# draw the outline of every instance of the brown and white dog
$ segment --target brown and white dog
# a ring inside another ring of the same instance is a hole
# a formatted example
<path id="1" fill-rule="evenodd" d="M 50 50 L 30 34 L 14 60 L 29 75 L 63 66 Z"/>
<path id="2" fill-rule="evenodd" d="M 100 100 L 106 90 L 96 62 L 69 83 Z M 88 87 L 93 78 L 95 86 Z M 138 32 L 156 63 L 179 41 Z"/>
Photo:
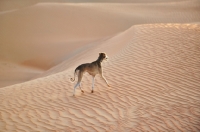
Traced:
<path id="1" fill-rule="evenodd" d="M 74 80 L 72 77 L 71 80 L 73 83 L 75 80 L 75 75 L 79 76 L 78 77 L 78 81 L 76 85 L 74 87 L 73 97 L 75 95 L 75 91 L 78 86 L 79 86 L 82 92 L 84 93 L 84 92 L 81 87 L 81 82 L 83 75 L 84 72 L 88 72 L 93 78 L 92 89 L 91 93 L 95 92 L 94 91 L 94 80 L 96 75 L 99 74 L 106 83 L 108 86 L 109 88 L 110 86 L 107 81 L 103 75 L 103 71 L 102 66 L 101 64 L 103 60 L 107 60 L 108 58 L 106 54 L 104 53 L 99 53 L 99 56 L 97 60 L 91 63 L 87 63 L 79 65 L 75 70 L 74 75 Z"/>

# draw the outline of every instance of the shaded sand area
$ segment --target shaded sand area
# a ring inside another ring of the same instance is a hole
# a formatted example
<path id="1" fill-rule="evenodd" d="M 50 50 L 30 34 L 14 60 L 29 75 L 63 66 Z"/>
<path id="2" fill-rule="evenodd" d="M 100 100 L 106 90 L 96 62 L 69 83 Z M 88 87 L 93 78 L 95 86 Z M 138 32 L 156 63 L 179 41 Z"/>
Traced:
<path id="1" fill-rule="evenodd" d="M 147 24 L 141 25 L 133 26 L 127 30 L 110 38 L 98 43 L 94 46 L 87 47 L 88 50 L 83 50 L 69 59 L 45 72 L 40 78 L 23 83 L 5 87 L 0 89 L 0 131 L 19 132 L 39 131 L 54 132 L 68 132 L 81 131 L 118 132 L 167 131 L 186 132 L 193 131 L 200 132 L 200 68 L 200 25 L 196 24 Z M 103 63 L 104 70 L 104 74 L 111 85 L 109 89 L 100 77 L 96 77 L 95 90 L 93 94 L 90 93 L 92 77 L 85 74 L 82 83 L 85 93 L 83 94 L 77 88 L 76 97 L 72 97 L 73 85 L 68 79 L 73 76 L 73 71 L 78 63 L 89 62 L 97 58 L 100 51 L 105 51 L 111 59 L 106 63 Z"/>
<path id="2" fill-rule="evenodd" d="M 83 1 L 79 0 L 74 1 L 70 0 L 60 0 L 56 3 L 52 1 L 40 0 L 23 2 L 19 2 L 7 0 L 0 0 L 0 132 L 112 132 L 200 132 L 200 96 L 200 0 L 153 0 L 149 1 L 145 0 L 115 0 L 100 0 L 96 1 L 88 0 Z M 110 84 L 110 89 L 98 75 L 95 82 L 94 94 L 90 93 L 92 84 L 92 77 L 86 73 L 83 78 L 82 83 L 82 87 L 86 93 L 81 93 L 80 89 L 76 89 L 76 97 L 72 96 L 74 83 L 71 83 L 69 79 L 74 76 L 74 70 L 78 65 L 96 60 L 99 52 L 106 52 L 109 57 L 109 62 L 103 62 L 104 75 Z"/>
<path id="3" fill-rule="evenodd" d="M 95 1 L 89 0 L 72 0 L 60 0 L 56 3 L 52 1 L 42 0 L 17 1 L 5 0 L 0 0 L 0 67 L 4 67 L 3 73 L 0 70 L 0 87 L 6 86 L 27 81 L 39 76 L 47 70 L 56 66 L 64 61 L 71 59 L 80 54 L 80 51 L 86 50 L 87 48 L 94 47 L 100 43 L 128 29 L 134 25 L 160 23 L 199 23 L 200 19 L 200 4 L 199 0 L 152 0 L 115 0 L 117 1 L 109 0 L 99 0 Z M 5 63 L 15 68 L 10 69 L 9 67 L 5 66 Z M 122 38 L 120 41 L 127 41 Z M 69 3 L 71 2 L 78 2 L 76 3 Z"/>

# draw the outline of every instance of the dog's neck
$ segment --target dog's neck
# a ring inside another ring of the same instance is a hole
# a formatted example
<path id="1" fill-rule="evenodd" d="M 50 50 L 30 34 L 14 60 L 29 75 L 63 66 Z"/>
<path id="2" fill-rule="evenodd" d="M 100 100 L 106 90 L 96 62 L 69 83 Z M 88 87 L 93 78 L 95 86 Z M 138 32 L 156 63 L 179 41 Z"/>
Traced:
<path id="1" fill-rule="evenodd" d="M 101 62 L 102 64 L 103 59 L 100 55 L 96 61 L 99 67 L 101 67 Z"/>
<path id="2" fill-rule="evenodd" d="M 97 60 L 96 61 L 96 62 L 100 62 L 100 64 L 103 60 L 103 59 L 100 55 Z"/>

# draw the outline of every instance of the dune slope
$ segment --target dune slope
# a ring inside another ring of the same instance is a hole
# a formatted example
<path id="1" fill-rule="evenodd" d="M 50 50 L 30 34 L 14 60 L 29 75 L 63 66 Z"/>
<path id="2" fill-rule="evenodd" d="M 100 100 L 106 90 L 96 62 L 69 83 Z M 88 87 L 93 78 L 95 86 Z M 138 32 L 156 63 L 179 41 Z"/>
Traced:
<path id="1" fill-rule="evenodd" d="M 102 44 L 93 48 L 95 52 L 89 52 L 78 55 L 71 60 L 73 64 L 64 71 L 60 71 L 61 65 L 54 69 L 57 73 L 39 78 L 31 81 L 6 87 L 0 89 L 0 131 L 11 131 L 15 132 L 20 131 L 48 131 L 46 132 L 57 131 L 61 132 L 68 131 L 117 131 L 174 131 L 200 131 L 199 123 L 200 111 L 200 93 L 199 89 L 200 85 L 200 73 L 199 69 L 200 63 L 200 25 L 196 24 L 150 24 L 135 26 L 116 36 L 107 40 L 104 45 Z M 109 89 L 100 78 L 96 76 L 95 91 L 92 95 L 90 92 L 91 84 L 91 77 L 85 73 L 82 84 L 85 91 L 83 95 L 78 88 L 75 97 L 72 96 L 73 84 L 68 80 L 73 74 L 73 70 L 77 65 L 75 61 L 89 61 L 97 56 L 97 51 L 105 50 L 110 58 L 109 62 L 104 63 L 104 74 L 111 85 Z M 113 48 L 119 47 L 116 51 L 112 51 L 107 48 L 109 46 Z M 124 41 L 120 41 L 125 36 Z"/>
<path id="2" fill-rule="evenodd" d="M 22 83 L 23 82 L 28 81 L 33 78 L 33 77 L 38 76 L 42 73 L 44 72 L 44 71 L 37 69 L 26 67 L 5 61 L 6 62 L 0 61 L 0 88 L 3 87 L 8 86 L 12 84 Z"/>
<path id="3" fill-rule="evenodd" d="M 87 46 L 88 43 L 99 43 L 98 41 L 112 36 L 124 31 L 133 25 L 155 23 L 198 23 L 200 20 L 200 4 L 198 0 L 192 0 L 188 1 L 180 0 L 156 0 L 146 1 L 132 0 L 124 1 L 120 0 L 116 1 L 110 0 L 111 3 L 91 3 L 91 0 L 81 1 L 86 3 L 66 3 L 72 1 L 68 0 L 65 1 L 61 0 L 56 3 L 52 1 L 40 0 L 34 1 L 20 2 L 5 0 L 0 0 L 0 61 L 17 64 L 20 70 L 9 72 L 9 81 L 3 74 L 0 74 L 0 78 L 9 82 L 5 85 L 10 85 L 24 81 L 27 81 L 27 78 L 33 78 L 35 74 L 34 72 L 25 74 L 23 70 L 24 66 L 30 67 L 30 71 L 34 71 L 35 68 L 45 71 L 62 62 L 67 59 L 69 59 L 75 55 L 74 51 L 78 51 L 77 49 Z M 19 75 L 19 79 L 15 77 Z M 113 2 L 120 2 L 118 3 L 112 3 Z M 79 0 L 74 2 L 80 2 Z M 20 75 L 22 72 L 23 76 Z M 106 2 L 102 0 L 101 2 Z M 5 70 L 9 71 L 9 69 Z M 20 79 L 20 81 L 16 81 Z"/>

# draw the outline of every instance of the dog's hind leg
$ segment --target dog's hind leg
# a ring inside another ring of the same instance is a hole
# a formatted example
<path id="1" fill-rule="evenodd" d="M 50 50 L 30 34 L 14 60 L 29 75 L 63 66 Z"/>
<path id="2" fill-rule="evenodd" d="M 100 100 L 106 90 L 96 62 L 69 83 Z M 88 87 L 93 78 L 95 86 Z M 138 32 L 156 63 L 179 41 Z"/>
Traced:
<path id="1" fill-rule="evenodd" d="M 81 82 L 79 85 L 79 89 L 80 88 L 82 93 L 84 93 L 84 92 L 81 87 Z"/>
<path id="2" fill-rule="evenodd" d="M 74 89 L 73 96 L 75 96 L 75 91 L 78 86 L 80 86 L 81 81 L 82 79 L 83 73 L 81 72 L 79 72 L 78 77 L 78 81 L 76 85 L 75 84 Z"/>
<path id="3" fill-rule="evenodd" d="M 94 91 L 94 86 L 95 76 L 91 76 L 93 77 L 92 85 L 92 89 L 91 93 L 95 92 Z"/>
<path id="4" fill-rule="evenodd" d="M 81 82 L 77 82 L 77 83 L 74 87 L 73 96 L 75 96 L 75 92 L 76 88 L 79 84 Z"/>

